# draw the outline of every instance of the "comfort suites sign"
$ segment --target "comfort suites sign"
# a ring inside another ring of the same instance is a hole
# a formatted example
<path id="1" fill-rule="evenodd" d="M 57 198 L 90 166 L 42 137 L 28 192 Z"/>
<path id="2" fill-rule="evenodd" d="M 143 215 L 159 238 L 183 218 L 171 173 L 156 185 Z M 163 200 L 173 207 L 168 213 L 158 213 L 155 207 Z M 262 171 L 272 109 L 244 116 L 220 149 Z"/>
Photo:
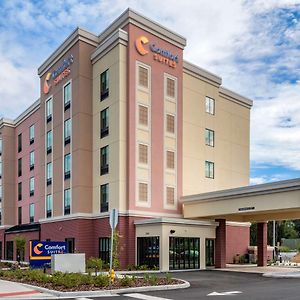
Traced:
<path id="1" fill-rule="evenodd" d="M 179 60 L 177 55 L 173 54 L 172 52 L 167 49 L 161 48 L 157 43 L 149 41 L 149 39 L 145 36 L 141 36 L 136 39 L 135 44 L 136 50 L 137 50 L 139 54 L 143 56 L 148 54 L 150 50 L 153 54 L 153 59 L 161 63 L 168 65 L 169 67 L 176 68 L 177 64 Z"/>
<path id="2" fill-rule="evenodd" d="M 73 55 L 71 54 L 68 58 L 64 59 L 60 66 L 54 70 L 50 72 L 48 72 L 45 78 L 43 89 L 44 94 L 48 94 L 51 88 L 52 84 L 56 85 L 71 73 L 70 66 L 73 63 L 74 59 Z"/>

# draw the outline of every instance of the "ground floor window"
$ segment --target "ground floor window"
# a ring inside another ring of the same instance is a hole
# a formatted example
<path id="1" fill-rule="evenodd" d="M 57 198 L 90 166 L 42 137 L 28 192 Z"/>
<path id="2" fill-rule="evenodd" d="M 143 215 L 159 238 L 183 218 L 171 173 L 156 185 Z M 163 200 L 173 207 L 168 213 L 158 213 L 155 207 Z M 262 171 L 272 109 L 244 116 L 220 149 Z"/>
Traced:
<path id="1" fill-rule="evenodd" d="M 169 270 L 186 269 L 196 269 L 200 268 L 199 258 L 200 258 L 200 238 L 178 237 L 169 237 Z"/>
<path id="2" fill-rule="evenodd" d="M 110 239 L 109 237 L 105 237 L 103 238 L 99 238 L 99 258 L 106 264 L 108 264 L 110 261 Z"/>
<path id="3" fill-rule="evenodd" d="M 13 241 L 7 241 L 6 244 L 6 260 L 13 260 Z"/>
<path id="4" fill-rule="evenodd" d="M 205 244 L 206 242 L 206 266 L 214 266 L 215 264 L 215 240 L 213 239 L 206 239 Z"/>
<path id="5" fill-rule="evenodd" d="M 0 241 L 0 261 L 2 258 L 2 241 Z"/>
<path id="6" fill-rule="evenodd" d="M 137 263 L 140 267 L 142 265 L 146 265 L 151 268 L 155 267 L 159 267 L 159 239 L 158 235 L 153 237 L 138 237 L 137 240 Z"/>
<path id="7" fill-rule="evenodd" d="M 74 253 L 75 251 L 75 238 L 66 238 L 65 241 L 67 242 L 68 252 L 70 253 Z"/>

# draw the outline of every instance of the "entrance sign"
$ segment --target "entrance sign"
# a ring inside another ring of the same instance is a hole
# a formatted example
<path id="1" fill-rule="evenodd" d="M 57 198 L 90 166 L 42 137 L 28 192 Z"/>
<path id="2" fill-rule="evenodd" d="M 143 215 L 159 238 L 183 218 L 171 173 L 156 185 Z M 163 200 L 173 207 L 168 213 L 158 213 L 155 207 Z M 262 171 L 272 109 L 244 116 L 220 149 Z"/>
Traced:
<path id="1" fill-rule="evenodd" d="M 33 267 L 42 267 L 46 264 L 51 263 L 51 255 L 55 254 L 59 254 L 68 253 L 68 247 L 67 242 L 37 241 L 30 241 L 29 247 L 30 247 L 29 251 L 30 255 L 30 266 Z"/>

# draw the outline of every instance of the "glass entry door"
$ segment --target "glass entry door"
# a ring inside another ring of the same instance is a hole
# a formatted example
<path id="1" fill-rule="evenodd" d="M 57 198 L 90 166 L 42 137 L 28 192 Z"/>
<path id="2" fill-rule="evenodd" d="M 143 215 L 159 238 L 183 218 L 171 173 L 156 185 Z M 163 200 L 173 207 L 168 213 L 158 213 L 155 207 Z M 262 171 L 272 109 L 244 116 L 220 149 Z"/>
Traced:
<path id="1" fill-rule="evenodd" d="M 169 270 L 192 269 L 199 269 L 200 267 L 200 238 L 178 237 L 170 237 L 169 240 Z"/>

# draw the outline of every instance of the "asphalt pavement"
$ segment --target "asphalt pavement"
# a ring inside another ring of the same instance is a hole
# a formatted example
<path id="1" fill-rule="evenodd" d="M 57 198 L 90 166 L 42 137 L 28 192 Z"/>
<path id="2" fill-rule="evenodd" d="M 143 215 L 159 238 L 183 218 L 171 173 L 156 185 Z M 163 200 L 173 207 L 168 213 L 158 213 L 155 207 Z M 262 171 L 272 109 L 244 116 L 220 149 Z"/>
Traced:
<path id="1" fill-rule="evenodd" d="M 185 299 L 189 300 L 214 299 L 227 299 L 231 297 L 235 299 L 258 300 L 275 300 L 279 299 L 292 300 L 300 299 L 299 291 L 300 279 L 283 279 L 262 277 L 262 274 L 218 271 L 213 270 L 197 271 L 172 273 L 174 278 L 180 278 L 190 282 L 191 288 L 175 290 L 134 293 L 130 292 L 119 295 L 100 297 L 85 297 L 67 298 L 69 299 L 84 300 L 93 299 L 110 300 L 115 297 L 119 300 L 123 299 L 162 300 L 181 300 Z M 32 299 L 32 297 L 21 297 L 24 299 Z M 39 299 L 37 295 L 35 295 L 35 299 Z"/>

